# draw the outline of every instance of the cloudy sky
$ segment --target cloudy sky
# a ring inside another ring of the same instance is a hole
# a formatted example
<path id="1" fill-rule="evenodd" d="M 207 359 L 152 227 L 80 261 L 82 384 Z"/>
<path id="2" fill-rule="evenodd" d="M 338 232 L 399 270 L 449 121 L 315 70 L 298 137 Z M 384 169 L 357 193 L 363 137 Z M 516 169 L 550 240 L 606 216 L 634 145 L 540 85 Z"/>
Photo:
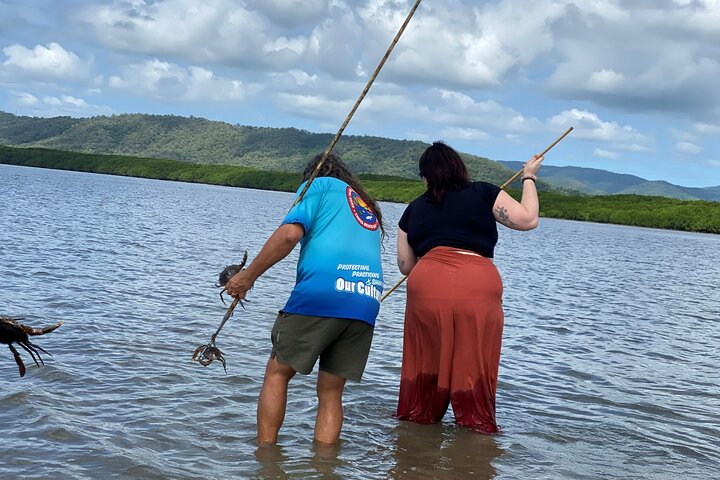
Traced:
<path id="1" fill-rule="evenodd" d="M 442 139 L 457 149 L 499 160 L 523 160 L 546 147 L 571 125 L 575 130 L 548 154 L 546 164 L 594 167 L 687 186 L 720 186 L 720 0 L 424 0 L 345 133 L 427 141 Z M 127 113 L 191 115 L 243 125 L 302 128 L 310 131 L 336 133 L 415 1 L 403 0 L 0 0 L 0 109 L 20 115 L 81 117 Z"/>

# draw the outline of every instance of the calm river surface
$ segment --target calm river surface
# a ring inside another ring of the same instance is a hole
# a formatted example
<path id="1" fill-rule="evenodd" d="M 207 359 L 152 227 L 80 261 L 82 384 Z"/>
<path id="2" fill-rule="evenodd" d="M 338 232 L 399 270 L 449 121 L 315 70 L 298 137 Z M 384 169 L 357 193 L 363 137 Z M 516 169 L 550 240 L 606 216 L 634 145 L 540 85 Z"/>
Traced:
<path id="1" fill-rule="evenodd" d="M 208 341 L 226 311 L 213 284 L 225 264 L 238 262 L 245 248 L 252 258 L 292 204 L 292 194 L 27 168 L 0 165 L 0 314 L 24 316 L 26 325 L 45 326 L 64 319 L 61 329 L 33 340 L 52 354 L 41 369 L 20 349 L 29 371 L 21 379 L 10 351 L 0 345 L 0 478 L 145 479 L 221 478 L 456 479 L 718 479 L 720 454 L 720 236 L 543 219 L 539 230 L 523 233 L 502 228 L 495 261 L 504 279 L 506 320 L 497 413 L 503 433 L 489 438 L 454 426 L 450 412 L 441 425 L 420 426 L 393 419 L 399 380 L 405 290 L 399 289 L 383 303 L 364 381 L 346 388 L 346 420 L 339 447 L 325 450 L 313 448 L 314 376 L 297 376 L 290 385 L 287 417 L 278 448 L 255 450 L 255 407 L 270 346 L 269 333 L 276 311 L 283 305 L 293 285 L 296 252 L 257 281 L 246 310 L 238 310 L 217 339 L 228 361 L 227 375 L 218 363 L 205 368 L 189 360 L 196 347 Z M 394 236 L 387 240 L 384 265 L 388 285 L 401 278 L 394 265 Z M 382 204 L 392 233 L 405 205 Z"/>

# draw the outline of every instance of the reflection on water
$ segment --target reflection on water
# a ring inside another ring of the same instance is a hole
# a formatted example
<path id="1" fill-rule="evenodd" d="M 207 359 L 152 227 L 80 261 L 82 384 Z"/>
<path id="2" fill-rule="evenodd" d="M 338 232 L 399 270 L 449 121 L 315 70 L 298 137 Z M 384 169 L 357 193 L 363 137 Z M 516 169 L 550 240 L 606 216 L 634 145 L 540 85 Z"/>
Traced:
<path id="1" fill-rule="evenodd" d="M 408 422 L 400 422 L 395 429 L 396 443 L 392 446 L 395 462 L 389 473 L 389 478 L 406 480 L 427 479 L 441 479 L 448 480 L 469 478 L 484 480 L 495 478 L 497 472 L 492 463 L 504 453 L 494 436 L 479 435 L 465 429 L 446 424 L 434 425 L 420 425 Z"/>
<path id="2" fill-rule="evenodd" d="M 476 434 L 470 431 L 450 424 L 420 425 L 408 422 L 399 422 L 388 434 L 386 448 L 391 458 L 390 467 L 386 474 L 379 472 L 374 473 L 372 478 L 381 478 L 411 480 L 431 479 L 454 480 L 471 478 L 481 480 L 488 480 L 496 477 L 497 472 L 492 463 L 505 453 L 495 437 Z M 342 467 L 343 450 L 357 448 L 349 445 L 343 439 L 339 444 L 330 446 L 313 443 L 311 447 L 311 455 L 308 462 L 309 472 L 313 476 L 317 475 L 324 479 L 343 479 Z M 258 467 L 252 478 L 261 479 L 280 479 L 293 478 L 286 469 L 293 471 L 293 463 L 283 447 L 278 445 L 258 448 L 254 451 Z"/>
<path id="3" fill-rule="evenodd" d="M 252 477 L 258 479 L 289 479 L 290 477 L 281 466 L 287 461 L 287 457 L 283 452 L 283 447 L 278 445 L 257 448 L 255 451 L 255 456 L 258 468 Z"/>
<path id="4" fill-rule="evenodd" d="M 255 440 L 255 408 L 270 347 L 269 334 L 273 320 L 293 287 L 297 254 L 269 270 L 255 285 L 246 310 L 237 310 L 217 339 L 229 365 L 227 375 L 216 362 L 205 368 L 190 360 L 193 351 L 213 334 L 226 310 L 214 285 L 224 265 L 238 262 L 245 248 L 252 258 L 292 204 L 291 194 L 5 166 L 0 165 L 0 314 L 25 316 L 28 324 L 41 327 L 65 319 L 60 330 L 36 339 L 53 356 L 39 369 L 23 354 L 29 371 L 21 380 L 9 350 L 0 347 L 0 433 L 7 447 L 0 450 L 0 478 L 291 478 L 396 479 L 401 478 L 714 479 L 720 459 L 717 367 L 720 362 L 719 276 L 720 236 L 550 220 L 531 233 L 501 229 L 495 262 L 504 280 L 505 326 L 497 401 L 501 435 L 486 437 L 454 426 L 450 413 L 440 425 L 418 425 L 394 420 L 401 360 L 404 287 L 399 288 L 382 305 L 363 383 L 348 383 L 345 395 L 345 421 L 339 446 L 324 449 L 311 441 L 316 407 L 314 376 L 297 376 L 289 386 L 287 415 L 278 447 L 258 450 Z M 388 285 L 400 278 L 395 265 L 392 235 L 382 255 Z M 405 206 L 382 204 L 391 233 Z"/>
<path id="5" fill-rule="evenodd" d="M 313 447 L 313 454 L 311 464 L 314 470 L 325 479 L 343 479 L 336 471 L 342 462 L 339 457 L 340 451 L 340 444 L 332 445 L 325 445 L 314 442 Z"/>

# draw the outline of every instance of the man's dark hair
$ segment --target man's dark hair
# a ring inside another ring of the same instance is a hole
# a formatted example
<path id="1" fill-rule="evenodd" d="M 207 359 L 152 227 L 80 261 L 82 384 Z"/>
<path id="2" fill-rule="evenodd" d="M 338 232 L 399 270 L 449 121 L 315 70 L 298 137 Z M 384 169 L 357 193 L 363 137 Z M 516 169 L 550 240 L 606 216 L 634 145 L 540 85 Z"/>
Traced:
<path id="1" fill-rule="evenodd" d="M 444 195 L 447 191 L 459 190 L 468 185 L 470 182 L 466 165 L 460 156 L 454 149 L 439 141 L 436 141 L 422 153 L 419 159 L 419 170 L 420 176 L 425 178 L 428 184 L 427 189 L 431 202 L 435 204 L 440 204 Z"/>
<path id="2" fill-rule="evenodd" d="M 354 175 L 346 164 L 342 161 L 338 155 L 331 153 L 323 163 L 316 177 L 334 177 L 348 184 L 363 200 L 370 208 L 377 218 L 383 237 L 385 236 L 385 231 L 382 219 L 382 214 L 379 206 L 375 200 L 363 189 L 358 178 Z M 311 160 L 305 169 L 302 180 L 304 182 L 309 179 L 322 158 L 323 154 L 319 154 Z"/>

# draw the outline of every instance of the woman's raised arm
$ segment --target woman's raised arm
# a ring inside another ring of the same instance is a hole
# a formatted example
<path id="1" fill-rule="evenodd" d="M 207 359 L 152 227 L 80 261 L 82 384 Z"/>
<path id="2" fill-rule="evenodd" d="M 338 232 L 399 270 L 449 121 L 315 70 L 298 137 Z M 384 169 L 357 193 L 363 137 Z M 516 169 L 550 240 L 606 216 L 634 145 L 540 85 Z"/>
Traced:
<path id="1" fill-rule="evenodd" d="M 535 183 L 536 176 L 544 157 L 536 155 L 524 164 L 522 179 L 522 195 L 520 203 L 504 191 L 500 192 L 493 206 L 493 211 L 496 221 L 512 229 L 525 231 L 534 229 L 538 226 L 539 212 L 539 203 L 537 191 Z"/>

